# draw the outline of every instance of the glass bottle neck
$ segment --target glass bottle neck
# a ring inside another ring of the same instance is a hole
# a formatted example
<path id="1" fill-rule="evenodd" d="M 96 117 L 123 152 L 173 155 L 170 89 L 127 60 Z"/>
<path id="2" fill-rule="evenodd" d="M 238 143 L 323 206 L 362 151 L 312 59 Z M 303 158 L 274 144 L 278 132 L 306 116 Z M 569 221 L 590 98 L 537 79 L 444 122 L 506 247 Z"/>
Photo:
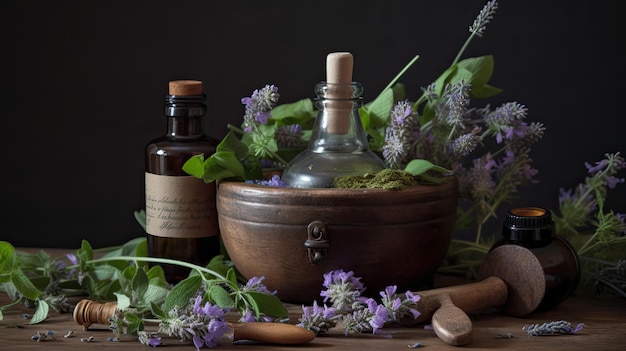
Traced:
<path id="1" fill-rule="evenodd" d="M 204 135 L 202 128 L 203 119 L 206 113 L 206 105 L 204 104 L 205 94 L 201 95 L 193 95 L 189 96 L 175 95 L 166 95 L 165 100 L 164 115 L 167 116 L 167 136 L 171 138 L 198 138 Z"/>

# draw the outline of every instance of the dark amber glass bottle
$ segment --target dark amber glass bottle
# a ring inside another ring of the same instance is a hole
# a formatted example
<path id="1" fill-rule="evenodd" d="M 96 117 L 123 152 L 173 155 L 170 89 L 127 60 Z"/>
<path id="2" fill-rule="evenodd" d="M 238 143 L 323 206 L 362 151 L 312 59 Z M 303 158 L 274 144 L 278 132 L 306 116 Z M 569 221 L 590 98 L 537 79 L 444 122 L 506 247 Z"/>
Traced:
<path id="1" fill-rule="evenodd" d="M 526 248 L 534 254 L 543 268 L 546 286 L 545 296 L 536 311 L 546 310 L 555 306 L 562 302 L 574 292 L 580 280 L 580 265 L 577 253 L 567 240 L 556 234 L 550 210 L 539 207 L 520 207 L 514 208 L 507 212 L 503 222 L 502 233 L 503 238 L 494 244 L 491 249 L 504 245 L 518 245 Z"/>
<path id="2" fill-rule="evenodd" d="M 189 175 L 181 169 L 183 165 L 191 156 L 202 154 L 207 157 L 213 154 L 219 141 L 204 134 L 202 128 L 203 120 L 206 114 L 205 96 L 202 92 L 202 81 L 178 80 L 169 82 L 169 93 L 165 98 L 164 114 L 167 120 L 167 130 L 166 134 L 149 142 L 145 150 L 145 164 L 146 224 L 148 254 L 153 257 L 176 259 L 200 265 L 206 265 L 220 250 L 219 231 L 215 201 L 215 183 L 206 184 L 203 180 Z M 174 265 L 162 265 L 168 282 L 177 283 L 188 275 L 189 269 Z"/>

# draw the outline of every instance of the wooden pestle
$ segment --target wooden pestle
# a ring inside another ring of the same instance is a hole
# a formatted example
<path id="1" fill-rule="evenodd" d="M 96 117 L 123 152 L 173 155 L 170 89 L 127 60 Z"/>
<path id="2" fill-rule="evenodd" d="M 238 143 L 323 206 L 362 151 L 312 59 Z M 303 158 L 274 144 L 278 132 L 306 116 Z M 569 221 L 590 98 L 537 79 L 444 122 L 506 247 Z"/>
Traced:
<path id="1" fill-rule="evenodd" d="M 465 345 L 471 341 L 472 323 L 466 313 L 483 311 L 488 308 L 501 308 L 504 313 L 512 316 L 521 317 L 534 311 L 541 303 L 545 294 L 546 285 L 543 267 L 535 255 L 528 249 L 515 245 L 504 245 L 496 248 L 488 253 L 481 264 L 478 274 L 480 281 L 472 283 L 415 292 L 422 297 L 418 303 L 418 309 L 421 313 L 416 322 L 423 322 L 430 319 L 435 333 L 446 343 L 457 346 Z"/>
<path id="2" fill-rule="evenodd" d="M 232 330 L 232 341 L 248 340 L 266 343 L 287 345 L 302 344 L 311 341 L 315 338 L 315 334 L 311 331 L 291 324 L 283 323 L 261 322 L 249 322 L 247 323 L 228 323 Z M 110 324 L 109 319 L 117 313 L 121 315 L 123 314 L 117 310 L 117 303 L 111 302 L 102 303 L 86 299 L 79 301 L 74 310 L 73 315 L 74 320 L 77 324 L 82 325 L 84 330 L 88 329 L 91 324 Z"/>

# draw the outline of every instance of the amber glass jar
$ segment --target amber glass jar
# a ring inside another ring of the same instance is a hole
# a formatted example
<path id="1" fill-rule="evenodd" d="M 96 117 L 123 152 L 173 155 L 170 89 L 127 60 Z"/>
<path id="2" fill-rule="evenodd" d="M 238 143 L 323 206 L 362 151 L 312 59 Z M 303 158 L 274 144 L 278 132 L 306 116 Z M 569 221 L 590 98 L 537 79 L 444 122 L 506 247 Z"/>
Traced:
<path id="1" fill-rule="evenodd" d="M 146 223 L 148 254 L 153 257 L 167 258 L 185 261 L 204 266 L 220 251 L 219 231 L 215 199 L 215 183 L 206 184 L 203 180 L 189 175 L 182 169 L 183 164 L 194 155 L 203 154 L 205 158 L 213 154 L 219 141 L 204 134 L 202 124 L 206 114 L 205 96 L 202 92 L 202 81 L 180 80 L 169 82 L 169 94 L 165 96 L 164 114 L 167 120 L 165 135 L 150 141 L 145 148 L 145 169 Z M 187 277 L 189 270 L 176 265 L 162 265 L 168 282 L 175 283 Z"/>
<path id="2" fill-rule="evenodd" d="M 507 212 L 503 222 L 502 233 L 503 238 L 494 244 L 491 250 L 502 245 L 519 245 L 528 249 L 534 254 L 541 264 L 544 272 L 546 287 L 545 296 L 536 311 L 552 308 L 562 302 L 574 292 L 580 280 L 580 264 L 576 252 L 568 241 L 556 234 L 551 212 L 545 208 L 537 207 L 518 207 Z"/>

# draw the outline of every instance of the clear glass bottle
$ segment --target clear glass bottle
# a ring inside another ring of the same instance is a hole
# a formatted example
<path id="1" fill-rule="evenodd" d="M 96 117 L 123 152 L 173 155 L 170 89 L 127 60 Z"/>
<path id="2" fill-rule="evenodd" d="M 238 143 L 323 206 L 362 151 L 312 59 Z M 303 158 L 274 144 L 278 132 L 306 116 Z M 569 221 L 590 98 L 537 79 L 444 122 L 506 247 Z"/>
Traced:
<path id="1" fill-rule="evenodd" d="M 295 157 L 286 167 L 281 178 L 286 186 L 298 188 L 325 188 L 332 187 L 334 178 L 339 176 L 358 175 L 380 171 L 386 167 L 380 157 L 370 150 L 367 138 L 360 119 L 359 110 L 363 103 L 363 88 L 361 84 L 352 81 L 353 60 L 351 53 L 330 53 L 327 59 L 327 80 L 315 85 L 317 114 L 308 148 Z"/>
<path id="2" fill-rule="evenodd" d="M 219 141 L 204 134 L 202 127 L 203 120 L 206 114 L 205 96 L 202 92 L 202 81 L 178 80 L 169 82 L 169 94 L 165 96 L 164 114 L 167 118 L 166 134 L 149 142 L 145 149 L 145 169 L 146 223 L 148 254 L 153 257 L 167 258 L 185 261 L 200 265 L 205 265 L 220 252 L 219 230 L 215 200 L 215 183 L 206 184 L 203 180 L 189 175 L 181 169 L 183 165 L 192 155 L 203 154 L 206 158 L 213 154 Z M 168 282 L 175 283 L 185 278 L 190 270 L 174 265 L 162 265 Z"/>
<path id="3" fill-rule="evenodd" d="M 575 249 L 563 238 L 556 234 L 551 212 L 545 208 L 537 207 L 520 207 L 512 209 L 507 212 L 503 222 L 502 233 L 503 238 L 494 244 L 491 250 L 503 245 L 518 245 L 529 249 L 540 262 L 544 272 L 546 289 L 542 302 L 538 307 L 537 311 L 549 309 L 561 303 L 575 291 L 580 279 L 580 263 Z"/>

